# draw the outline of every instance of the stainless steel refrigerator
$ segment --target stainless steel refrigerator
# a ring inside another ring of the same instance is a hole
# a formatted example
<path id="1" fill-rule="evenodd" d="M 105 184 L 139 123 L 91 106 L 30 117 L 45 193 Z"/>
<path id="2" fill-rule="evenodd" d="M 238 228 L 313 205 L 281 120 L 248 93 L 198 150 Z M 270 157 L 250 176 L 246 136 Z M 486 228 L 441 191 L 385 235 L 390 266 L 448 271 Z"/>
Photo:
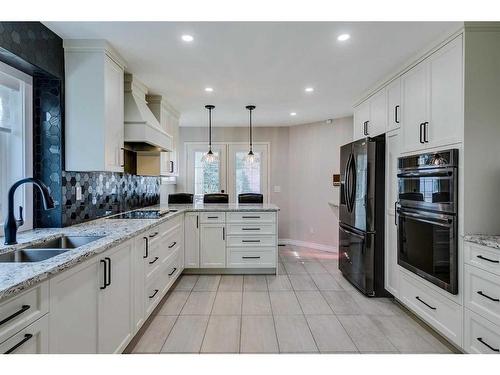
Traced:
<path id="1" fill-rule="evenodd" d="M 362 139 L 341 147 L 340 158 L 341 187 L 340 192 L 339 219 L 339 267 L 344 277 L 365 294 L 369 296 L 386 296 L 390 294 L 384 289 L 384 226 L 385 194 L 385 134 L 377 137 Z"/>

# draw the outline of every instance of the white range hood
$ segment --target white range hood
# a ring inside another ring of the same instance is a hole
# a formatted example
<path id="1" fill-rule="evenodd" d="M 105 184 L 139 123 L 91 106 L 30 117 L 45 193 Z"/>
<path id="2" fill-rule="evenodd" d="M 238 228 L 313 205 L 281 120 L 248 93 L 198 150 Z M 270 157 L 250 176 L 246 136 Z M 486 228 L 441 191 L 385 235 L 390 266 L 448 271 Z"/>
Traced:
<path id="1" fill-rule="evenodd" d="M 124 117 L 125 139 L 126 147 L 139 151 L 171 151 L 173 143 L 171 136 L 162 129 L 157 119 L 149 108 L 146 101 L 147 87 L 145 86 L 130 74 L 125 74 L 124 87 L 125 91 L 124 98 Z"/>

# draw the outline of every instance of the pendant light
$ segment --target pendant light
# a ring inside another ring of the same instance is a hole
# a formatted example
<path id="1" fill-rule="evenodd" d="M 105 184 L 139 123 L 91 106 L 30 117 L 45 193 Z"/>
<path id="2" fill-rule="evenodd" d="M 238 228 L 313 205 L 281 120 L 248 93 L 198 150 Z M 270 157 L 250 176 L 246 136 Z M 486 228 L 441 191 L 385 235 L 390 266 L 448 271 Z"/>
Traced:
<path id="1" fill-rule="evenodd" d="M 245 163 L 250 164 L 252 164 L 258 161 L 258 160 L 257 156 L 253 153 L 253 144 L 252 123 L 252 111 L 257 107 L 254 105 L 249 105 L 245 107 L 247 108 L 245 109 L 249 110 L 249 151 L 247 155 L 245 157 Z"/>
<path id="2" fill-rule="evenodd" d="M 209 149 L 207 153 L 203 155 L 202 160 L 201 158 L 202 163 L 207 164 L 215 163 L 219 159 L 216 157 L 218 156 L 213 153 L 211 148 L 212 144 L 211 140 L 212 138 L 212 110 L 216 107 L 213 105 L 206 105 L 205 108 L 208 109 L 209 113 Z"/>

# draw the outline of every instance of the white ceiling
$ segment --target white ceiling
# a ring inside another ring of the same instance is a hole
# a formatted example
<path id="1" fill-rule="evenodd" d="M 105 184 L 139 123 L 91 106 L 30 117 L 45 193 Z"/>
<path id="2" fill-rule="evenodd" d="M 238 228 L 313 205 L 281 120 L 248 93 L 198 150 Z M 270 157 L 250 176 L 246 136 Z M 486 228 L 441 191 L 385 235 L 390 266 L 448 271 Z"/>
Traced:
<path id="1" fill-rule="evenodd" d="M 214 126 L 247 126 L 248 114 L 244 106 L 255 103 L 254 120 L 255 126 L 284 126 L 314 122 L 352 114 L 352 104 L 368 88 L 444 33 L 457 28 L 458 23 L 442 22 L 213 22 L 44 22 L 47 26 L 64 39 L 85 38 L 108 40 L 127 61 L 127 71 L 133 73 L 149 87 L 151 92 L 164 95 L 181 113 L 181 126 L 206 126 L 207 120 L 204 104 L 215 104 Z M 352 39 L 342 43 L 335 38 L 342 33 L 349 33 Z M 188 44 L 180 39 L 183 34 L 194 35 L 194 41 Z M 316 90 L 310 94 L 303 92 L 308 85 Z M 207 93 L 203 90 L 207 86 L 215 88 L 213 93 Z M 296 117 L 289 116 L 290 112 L 297 112 Z"/>

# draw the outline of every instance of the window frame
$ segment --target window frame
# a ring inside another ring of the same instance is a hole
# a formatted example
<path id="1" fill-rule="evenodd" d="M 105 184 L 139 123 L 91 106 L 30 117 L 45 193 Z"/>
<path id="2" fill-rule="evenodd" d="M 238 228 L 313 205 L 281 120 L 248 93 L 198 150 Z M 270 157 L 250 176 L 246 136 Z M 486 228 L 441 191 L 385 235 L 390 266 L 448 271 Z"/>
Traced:
<path id="1" fill-rule="evenodd" d="M 22 122 L 24 126 L 22 128 L 23 133 L 22 152 L 22 163 L 23 169 L 21 173 L 23 177 L 33 176 L 33 77 L 20 71 L 7 64 L 0 62 L 0 72 L 10 76 L 21 81 L 22 105 Z M 33 186 L 30 184 L 25 184 L 16 191 L 16 203 L 23 206 L 24 225 L 19 228 L 19 232 L 33 229 L 34 216 L 33 207 Z M 3 225 L 4 217 L 0 216 L 1 225 L 0 226 L 0 236 L 4 235 Z M 11 184 L 7 183 L 5 186 L 5 193 L 6 195 Z M 18 214 L 16 209 L 16 218 Z"/>

